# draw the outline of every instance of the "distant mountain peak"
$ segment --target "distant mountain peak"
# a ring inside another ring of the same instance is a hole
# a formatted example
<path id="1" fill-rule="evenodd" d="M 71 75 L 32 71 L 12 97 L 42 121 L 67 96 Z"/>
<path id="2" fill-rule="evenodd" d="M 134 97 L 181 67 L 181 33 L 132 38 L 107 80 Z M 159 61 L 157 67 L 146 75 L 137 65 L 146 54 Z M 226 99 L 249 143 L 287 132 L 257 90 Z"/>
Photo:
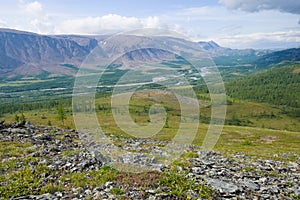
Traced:
<path id="1" fill-rule="evenodd" d="M 215 47 L 220 47 L 220 45 L 219 45 L 215 42 L 212 40 L 207 43 Z"/>
<path id="2" fill-rule="evenodd" d="M 212 40 L 208 42 L 201 41 L 197 43 L 200 44 L 201 47 L 206 50 L 209 50 L 222 48 L 222 47 Z"/>

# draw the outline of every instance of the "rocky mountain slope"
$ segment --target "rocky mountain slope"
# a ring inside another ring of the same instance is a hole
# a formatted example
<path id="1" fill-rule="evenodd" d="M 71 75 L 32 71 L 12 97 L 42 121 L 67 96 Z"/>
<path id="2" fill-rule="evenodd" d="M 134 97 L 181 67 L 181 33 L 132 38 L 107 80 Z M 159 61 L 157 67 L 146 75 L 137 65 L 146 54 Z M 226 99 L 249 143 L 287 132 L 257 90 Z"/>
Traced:
<path id="1" fill-rule="evenodd" d="M 84 45 L 80 45 L 75 41 L 54 36 L 39 35 L 33 33 L 18 31 L 7 29 L 0 29 L 0 77 L 10 77 L 18 75 L 21 76 L 35 76 L 44 74 L 61 75 L 75 73 L 73 68 L 66 66 L 62 66 L 62 64 L 67 64 L 78 65 L 98 43 L 95 39 L 91 39 Z"/>
<path id="2" fill-rule="evenodd" d="M 121 60 L 122 63 L 143 62 L 155 62 L 174 59 L 174 55 L 155 47 L 165 44 L 176 46 L 181 49 L 185 50 L 201 46 L 206 51 L 213 57 L 224 56 L 243 56 L 248 55 L 255 56 L 259 53 L 253 50 L 237 50 L 221 47 L 212 41 L 210 42 L 203 42 L 197 43 L 193 42 L 189 42 L 183 39 L 171 37 L 158 37 L 153 40 L 150 38 L 142 36 L 124 35 L 118 35 L 113 37 L 113 42 L 109 35 L 89 36 L 67 35 L 41 35 L 33 33 L 7 29 L 0 29 L 0 77 L 4 79 L 9 78 L 36 77 L 46 77 L 68 75 L 74 75 L 81 63 L 91 51 L 93 49 L 98 46 L 104 49 L 107 54 L 112 54 L 125 53 L 127 54 Z M 135 46 L 138 51 L 128 52 L 125 49 L 129 46 Z M 102 41 L 106 39 L 110 40 L 109 45 Z M 145 49 L 140 49 L 141 46 L 150 46 Z"/>
<path id="3" fill-rule="evenodd" d="M 210 42 L 198 42 L 199 45 L 204 49 L 209 52 L 210 52 L 212 57 L 227 56 L 258 56 L 263 55 L 271 51 L 267 50 L 263 50 L 245 49 L 233 49 L 220 46 L 220 45 L 213 41 L 208 41 Z"/>
<path id="4" fill-rule="evenodd" d="M 143 36 L 125 35 L 115 35 L 117 36 L 101 35 L 88 36 L 80 35 L 41 35 L 33 33 L 7 29 L 0 29 L 0 77 L 3 79 L 12 78 L 19 79 L 23 77 L 40 78 L 47 78 L 55 76 L 70 75 L 75 75 L 80 65 L 90 52 L 97 47 L 102 48 L 107 55 L 117 55 L 120 53 L 126 53 L 123 57 L 115 62 L 131 66 L 135 63 L 156 62 L 176 59 L 176 56 L 158 48 L 165 45 L 172 46 L 187 52 L 191 49 L 201 48 L 213 58 L 217 65 L 224 66 L 245 65 L 245 64 L 262 67 L 266 67 L 275 63 L 299 61 L 299 49 L 292 49 L 273 53 L 269 50 L 237 49 L 233 49 L 222 47 L 213 41 L 205 42 L 191 42 L 180 38 L 172 37 L 155 37 L 155 39 Z M 128 47 L 135 47 L 137 51 L 127 52 Z M 140 47 L 146 47 L 150 47 L 141 49 Z M 106 44 L 105 40 L 109 40 Z"/>
<path id="5" fill-rule="evenodd" d="M 103 166 L 103 161 L 93 152 L 87 151 L 81 140 L 81 134 L 73 130 L 59 129 L 54 127 L 36 126 L 29 123 L 18 123 L 6 124 L 0 122 L 1 165 L 0 176 L 1 181 L 0 188 L 0 197 L 5 199 L 9 198 L 14 199 L 121 199 L 253 199 L 297 199 L 300 195 L 299 177 L 300 173 L 299 162 L 288 162 L 260 159 L 256 159 L 240 154 L 231 155 L 230 159 L 212 151 L 201 151 L 197 146 L 191 146 L 187 151 L 187 158 L 168 166 L 163 166 L 156 171 L 138 174 L 125 173 L 119 172 L 107 166 Z M 129 155 L 144 146 L 151 147 L 147 143 L 155 146 L 156 151 L 161 151 L 165 142 L 142 139 L 130 139 L 114 138 L 120 147 L 127 150 Z M 143 150 L 139 154 L 123 157 L 129 163 L 135 163 L 143 159 Z M 147 164 L 155 164 L 155 159 L 153 161 Z"/>

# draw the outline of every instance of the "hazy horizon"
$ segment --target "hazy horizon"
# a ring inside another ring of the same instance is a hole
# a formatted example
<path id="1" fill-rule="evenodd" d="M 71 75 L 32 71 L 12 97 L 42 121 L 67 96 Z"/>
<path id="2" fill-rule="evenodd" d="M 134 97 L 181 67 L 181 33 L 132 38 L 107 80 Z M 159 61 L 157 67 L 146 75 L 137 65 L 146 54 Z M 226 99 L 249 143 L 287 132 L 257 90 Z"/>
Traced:
<path id="1" fill-rule="evenodd" d="M 99 35 L 116 33 L 131 30 L 145 28 L 161 28 L 179 32 L 187 36 L 196 41 L 208 41 L 212 40 L 224 47 L 236 48 L 241 49 L 245 48 L 264 49 L 282 49 L 300 47 L 300 2 L 292 0 L 280 1 L 272 1 L 264 0 L 260 1 L 244 0 L 219 0 L 189 1 L 171 0 L 161 1 L 155 0 L 150 3 L 133 0 L 126 0 L 119 2 L 97 1 L 88 0 L 83 2 L 77 0 L 73 1 L 41 0 L 19 0 L 5 1 L 1 0 L 0 28 L 7 28 L 33 32 L 41 34 L 78 34 L 82 35 L 93 34 Z"/>

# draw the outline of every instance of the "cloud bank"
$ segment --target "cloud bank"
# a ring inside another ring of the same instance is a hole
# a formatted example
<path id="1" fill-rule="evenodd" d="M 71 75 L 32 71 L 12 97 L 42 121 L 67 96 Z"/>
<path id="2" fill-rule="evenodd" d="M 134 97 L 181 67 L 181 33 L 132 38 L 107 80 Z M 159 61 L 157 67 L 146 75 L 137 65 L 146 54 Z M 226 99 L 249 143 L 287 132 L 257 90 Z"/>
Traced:
<path id="1" fill-rule="evenodd" d="M 166 25 L 160 22 L 159 18 L 155 16 L 152 16 L 145 18 L 127 17 L 115 14 L 109 14 L 104 16 L 96 17 L 90 17 L 74 19 L 65 20 L 58 26 L 56 31 L 62 33 L 68 32 L 81 34 L 84 33 L 100 34 L 104 32 L 105 33 L 128 30 L 144 28 L 166 28 Z"/>
<path id="2" fill-rule="evenodd" d="M 233 9 L 242 10 L 248 12 L 256 12 L 264 10 L 278 10 L 281 12 L 283 12 L 295 14 L 300 14 L 300 1 L 298 0 L 219 0 L 219 4 L 220 3 L 224 5 L 229 9 Z"/>
<path id="3" fill-rule="evenodd" d="M 43 11 L 43 7 L 41 3 L 37 1 L 32 2 L 28 2 L 28 3 L 22 0 L 19 0 L 19 6 L 24 12 L 28 14 L 35 15 L 39 14 Z"/>
<path id="4" fill-rule="evenodd" d="M 239 48 L 239 49 L 252 47 L 250 48 L 257 48 L 261 49 L 264 46 L 270 48 L 280 48 L 290 46 L 288 45 L 294 46 L 294 44 L 300 44 L 300 31 L 296 30 L 290 30 L 292 31 L 283 32 L 261 33 L 242 34 L 238 35 L 231 36 L 218 38 L 215 40 L 218 42 L 223 46 L 230 46 L 234 48 Z"/>
<path id="5" fill-rule="evenodd" d="M 69 11 L 63 12 L 49 7 L 50 3 L 45 4 L 40 0 L 15 0 L 8 3 L 1 9 L 0 16 L 0 27 L 10 28 L 34 32 L 42 34 L 109 34 L 137 29 L 148 28 L 159 28 L 173 30 L 192 38 L 196 41 L 201 40 L 214 40 L 225 46 L 233 48 L 274 48 L 281 47 L 285 48 L 299 46 L 299 42 L 300 34 L 299 29 L 300 21 L 298 17 L 300 13 L 300 0 L 218 0 L 220 4 L 216 3 L 212 6 L 188 7 L 176 10 L 168 11 L 164 14 L 146 15 L 142 15 L 135 13 L 135 9 L 129 12 L 119 13 L 114 12 L 110 14 L 105 12 L 101 15 L 97 12 L 92 13 L 88 12 Z M 230 12 L 229 9 L 244 11 L 246 12 Z M 258 12 L 264 10 L 271 10 L 268 12 Z"/>

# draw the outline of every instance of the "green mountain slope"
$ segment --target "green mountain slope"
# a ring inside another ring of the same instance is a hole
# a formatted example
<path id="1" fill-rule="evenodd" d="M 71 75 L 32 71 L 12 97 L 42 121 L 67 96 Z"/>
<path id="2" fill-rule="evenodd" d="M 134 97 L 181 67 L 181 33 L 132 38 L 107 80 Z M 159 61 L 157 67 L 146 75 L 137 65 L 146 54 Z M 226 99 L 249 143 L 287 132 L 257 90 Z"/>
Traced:
<path id="1" fill-rule="evenodd" d="M 249 77 L 232 81 L 226 84 L 226 88 L 228 95 L 231 97 L 244 100 L 251 100 L 259 102 L 263 102 L 272 104 L 277 105 L 283 105 L 291 107 L 300 107 L 300 64 L 296 65 L 291 65 L 274 69 L 269 70 L 265 72 Z"/>
<path id="2" fill-rule="evenodd" d="M 270 67 L 283 66 L 288 64 L 292 64 L 299 63 L 300 61 L 300 48 L 295 48 L 291 49 L 288 49 L 267 54 L 261 57 L 261 58 L 254 62 L 254 66 L 255 64 L 258 68 L 267 69 L 272 68 Z"/>

